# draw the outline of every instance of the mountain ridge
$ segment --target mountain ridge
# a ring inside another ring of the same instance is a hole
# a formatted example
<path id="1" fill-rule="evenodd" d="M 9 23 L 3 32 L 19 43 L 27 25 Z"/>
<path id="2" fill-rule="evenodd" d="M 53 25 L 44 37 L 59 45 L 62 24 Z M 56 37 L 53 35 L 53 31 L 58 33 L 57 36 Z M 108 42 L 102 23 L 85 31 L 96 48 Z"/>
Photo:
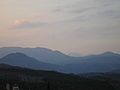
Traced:
<path id="1" fill-rule="evenodd" d="M 3 47 L 5 48 L 0 48 L 0 58 L 1 58 L 7 55 L 8 54 L 13 53 L 20 52 L 32 57 L 37 59 L 38 60 L 49 63 L 54 64 L 59 64 L 60 65 L 64 63 L 65 65 L 67 61 L 68 62 L 72 57 L 68 56 L 69 55 L 64 54 L 61 52 L 56 50 L 52 50 L 47 48 L 37 48 L 39 47 L 35 48 L 28 48 L 14 47 L 6 47 L 8 48 Z"/>
<path id="2" fill-rule="evenodd" d="M 0 56 L 1 54 L 1 53 L 5 55 L 8 53 L 14 52 L 12 53 L 19 51 L 19 53 L 22 53 L 26 55 L 27 56 L 31 57 L 35 59 L 35 62 L 37 59 L 37 63 L 42 62 L 40 63 L 44 63 L 41 66 L 45 67 L 43 68 L 41 68 L 42 69 L 55 70 L 58 71 L 70 73 L 79 73 L 96 72 L 107 72 L 113 70 L 120 69 L 120 54 L 119 54 L 112 52 L 105 52 L 100 54 L 94 55 L 85 56 L 81 57 L 73 57 L 66 55 L 65 55 L 59 51 L 54 51 L 49 49 L 41 48 L 31 48 L 33 49 L 28 48 L 24 49 L 26 48 L 18 48 L 18 46 L 16 51 L 16 48 L 5 48 L 1 49 L 0 47 Z M 19 63 L 15 61 L 19 59 L 20 57 L 21 59 L 21 55 L 18 59 L 17 57 L 13 63 L 15 64 L 16 63 L 14 62 Z M 38 67 L 39 67 L 38 69 L 41 69 L 39 64 Z M 50 68 L 48 67 L 46 66 L 49 66 L 50 65 Z M 20 62 L 22 63 L 25 61 Z M 49 65 L 47 65 L 48 63 Z M 23 64 L 22 66 L 24 66 Z M 38 66 L 36 65 L 34 65 L 36 66 Z M 32 63 L 31 64 L 32 66 Z"/>
<path id="3" fill-rule="evenodd" d="M 47 63 L 39 61 L 36 59 L 28 56 L 22 53 L 18 52 L 17 53 L 13 53 L 9 54 L 4 57 L 0 59 L 0 63 L 5 64 L 9 64 L 10 65 L 23 67 L 27 68 L 36 69 L 51 70 L 57 70 L 55 69 L 59 70 L 59 66 L 57 65 Z"/>

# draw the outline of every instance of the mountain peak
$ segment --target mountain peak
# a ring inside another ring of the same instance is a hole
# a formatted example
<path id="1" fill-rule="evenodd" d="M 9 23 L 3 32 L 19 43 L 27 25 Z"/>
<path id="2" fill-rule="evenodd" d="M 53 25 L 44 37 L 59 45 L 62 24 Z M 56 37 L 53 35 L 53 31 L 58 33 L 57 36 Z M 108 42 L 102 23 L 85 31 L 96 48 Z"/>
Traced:
<path id="1" fill-rule="evenodd" d="M 99 55 L 102 56 L 104 56 L 107 57 L 105 56 L 110 57 L 120 57 L 120 54 L 113 52 L 105 52 Z"/>
<path id="2" fill-rule="evenodd" d="M 23 60 L 29 60 L 34 59 L 30 57 L 23 53 L 17 52 L 16 53 L 12 53 L 7 55 L 2 58 L 2 59 L 7 60 L 14 61 L 12 60 L 19 61 L 23 61 L 21 60 L 25 61 Z"/>
<path id="3" fill-rule="evenodd" d="M 22 53 L 18 52 L 14 53 L 12 53 L 7 55 L 6 57 L 14 56 L 15 57 L 26 57 L 26 55 Z"/>
<path id="4" fill-rule="evenodd" d="M 117 55 L 119 56 L 119 54 L 117 53 L 112 52 L 108 51 L 109 52 L 105 52 L 100 55 L 110 56 Z"/>
<path id="5" fill-rule="evenodd" d="M 107 52 L 102 53 L 105 55 L 110 55 L 117 54 L 109 51 Z"/>

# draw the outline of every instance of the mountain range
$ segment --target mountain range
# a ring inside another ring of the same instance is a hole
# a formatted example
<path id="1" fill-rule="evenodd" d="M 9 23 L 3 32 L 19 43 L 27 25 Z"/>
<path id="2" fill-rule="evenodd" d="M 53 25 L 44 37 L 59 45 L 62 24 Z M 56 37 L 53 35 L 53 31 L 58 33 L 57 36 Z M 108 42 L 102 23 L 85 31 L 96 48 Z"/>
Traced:
<path id="1" fill-rule="evenodd" d="M 110 52 L 106 52 L 98 55 L 93 55 L 82 57 L 79 58 L 78 56 L 78 61 L 73 63 L 69 64 L 66 65 L 67 71 L 71 71 L 75 73 L 78 73 L 80 71 L 81 73 L 96 72 L 106 72 L 117 69 L 120 69 L 120 55 L 115 53 Z"/>
<path id="2" fill-rule="evenodd" d="M 63 72 L 70 73 L 82 73 L 99 72 L 106 72 L 114 70 L 119 70 L 120 68 L 120 54 L 115 53 L 111 52 L 107 52 L 97 55 L 93 55 L 81 57 L 75 57 L 69 56 L 64 54 L 59 51 L 54 51 L 50 49 L 44 48 L 28 48 L 12 47 L 9 47 L 5 48 L 0 48 L 0 63 L 2 63 L 17 66 L 25 67 L 34 69 L 51 70 Z"/>
<path id="3" fill-rule="evenodd" d="M 59 67 L 61 66 L 57 65 L 46 63 L 39 61 L 36 59 L 28 56 L 22 53 L 12 53 L 10 54 L 9 54 L 4 57 L 0 59 L 0 63 L 5 64 L 12 65 L 13 66 L 17 66 L 21 67 L 34 69 L 45 70 L 55 70 L 59 71 Z"/>
<path id="4" fill-rule="evenodd" d="M 74 58 L 70 56 L 64 54 L 59 51 L 55 50 L 53 50 L 46 48 L 38 48 L 40 47 L 34 48 L 28 48 L 14 47 L 2 47 L 4 48 L 0 48 L 0 58 L 1 58 L 11 53 L 14 53 L 18 52 L 23 53 L 31 57 L 35 58 L 40 61 L 53 64 L 60 64 L 58 65 L 68 64 L 68 62 L 72 61 L 72 58 L 74 61 Z"/>

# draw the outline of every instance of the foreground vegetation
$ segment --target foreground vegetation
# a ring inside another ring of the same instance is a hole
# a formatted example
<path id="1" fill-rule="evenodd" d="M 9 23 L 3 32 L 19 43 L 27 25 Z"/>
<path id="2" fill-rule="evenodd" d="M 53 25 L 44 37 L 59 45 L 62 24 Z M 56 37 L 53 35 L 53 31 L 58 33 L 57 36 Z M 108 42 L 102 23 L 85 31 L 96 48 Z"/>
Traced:
<path id="1" fill-rule="evenodd" d="M 9 83 L 11 85 L 17 84 L 20 88 L 20 89 L 25 90 L 57 90 L 119 90 L 119 81 L 114 81 L 110 79 L 97 79 L 82 77 L 72 74 L 65 74 L 52 71 L 33 70 L 24 68 L 14 67 L 10 67 L 8 68 L 0 68 L 0 90 L 4 90 L 6 82 L 7 83 Z"/>

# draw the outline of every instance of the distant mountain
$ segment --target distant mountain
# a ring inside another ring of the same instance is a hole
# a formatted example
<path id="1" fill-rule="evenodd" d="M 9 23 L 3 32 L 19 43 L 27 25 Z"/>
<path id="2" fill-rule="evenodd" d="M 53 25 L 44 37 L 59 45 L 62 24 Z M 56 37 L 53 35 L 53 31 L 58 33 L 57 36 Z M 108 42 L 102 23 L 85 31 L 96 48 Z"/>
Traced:
<path id="1" fill-rule="evenodd" d="M 10 55 L 10 53 L 12 53 L 19 52 L 27 55 L 21 55 L 24 56 L 25 57 L 28 56 L 32 62 L 31 64 L 27 58 L 26 64 L 22 63 L 25 62 L 24 59 L 21 59 L 24 61 L 21 61 L 19 59 L 22 57 L 20 56 L 16 58 L 15 56 L 14 58 L 15 62 L 14 60 L 13 62 L 9 61 L 8 60 L 6 64 L 24 66 L 29 66 L 30 68 L 45 69 L 55 70 L 64 72 L 73 73 L 81 73 L 98 72 L 108 72 L 108 71 L 120 69 L 120 54 L 115 53 L 111 52 L 107 52 L 100 54 L 96 55 L 92 55 L 80 57 L 74 57 L 66 55 L 58 51 L 54 51 L 50 49 L 44 48 L 25 48 L 15 47 L 11 48 L 10 47 L 6 48 L 0 48 L 0 57 L 2 57 L 4 56 L 6 57 L 2 58 L 1 62 L 3 62 L 3 59 L 5 60 L 7 56 L 4 55 Z M 31 59 L 31 57 L 33 57 L 32 60 Z M 18 62 L 15 60 L 19 60 Z M 10 56 L 9 58 L 11 58 Z M 33 63 L 34 62 L 34 65 Z"/>
<path id="2" fill-rule="evenodd" d="M 68 62 L 71 62 L 72 64 L 72 58 L 74 61 L 74 58 L 64 54 L 58 51 L 50 50 L 52 49 L 42 48 L 28 48 L 14 47 L 3 47 L 5 48 L 0 48 L 0 58 L 1 58 L 7 55 L 7 54 L 19 52 L 23 53 L 34 58 L 35 58 L 40 61 L 49 63 L 53 64 L 57 64 L 61 65 L 64 64 L 68 64 Z"/>
<path id="3" fill-rule="evenodd" d="M 58 70 L 59 72 L 60 68 L 58 65 L 56 65 L 47 63 L 41 62 L 37 60 L 22 53 L 11 53 L 13 54 L 9 54 L 4 57 L 0 59 L 0 63 L 3 64 L 7 64 L 15 66 L 25 67 L 26 68 L 37 69 L 41 70 L 39 69 L 46 70 Z"/>
<path id="4" fill-rule="evenodd" d="M 120 75 L 120 69 L 116 69 L 116 70 L 109 71 L 112 73 L 119 73 Z"/>
<path id="5" fill-rule="evenodd" d="M 76 73 L 81 72 L 81 73 L 96 72 L 107 72 L 111 70 L 120 69 L 120 55 L 115 53 L 110 52 L 106 52 L 98 55 L 94 55 L 82 57 L 78 58 L 78 61 L 70 64 L 68 64 L 65 66 L 66 70 L 67 71 Z"/>

